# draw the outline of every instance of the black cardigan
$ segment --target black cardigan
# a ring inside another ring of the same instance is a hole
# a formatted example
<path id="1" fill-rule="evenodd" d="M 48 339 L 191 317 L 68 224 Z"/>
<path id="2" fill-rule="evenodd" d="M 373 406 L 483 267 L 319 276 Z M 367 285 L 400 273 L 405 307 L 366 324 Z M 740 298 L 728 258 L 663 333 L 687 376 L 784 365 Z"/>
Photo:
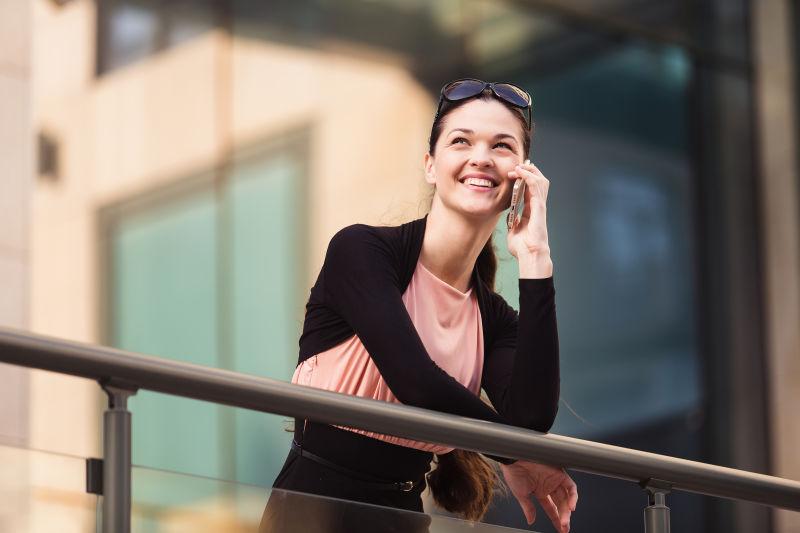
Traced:
<path id="1" fill-rule="evenodd" d="M 322 268 L 307 303 L 303 332 L 299 341 L 299 363 L 344 341 L 357 334 L 391 391 L 404 404 L 547 432 L 551 427 L 557 413 L 559 394 L 559 358 L 553 278 L 519 280 L 520 308 L 519 314 L 485 284 L 475 269 L 471 279 L 481 314 L 484 339 L 484 362 L 481 384 L 496 411 L 439 367 L 430 358 L 406 310 L 402 297 L 414 273 L 422 246 L 427 216 L 399 226 L 377 227 L 359 224 L 345 227 L 331 239 Z"/>

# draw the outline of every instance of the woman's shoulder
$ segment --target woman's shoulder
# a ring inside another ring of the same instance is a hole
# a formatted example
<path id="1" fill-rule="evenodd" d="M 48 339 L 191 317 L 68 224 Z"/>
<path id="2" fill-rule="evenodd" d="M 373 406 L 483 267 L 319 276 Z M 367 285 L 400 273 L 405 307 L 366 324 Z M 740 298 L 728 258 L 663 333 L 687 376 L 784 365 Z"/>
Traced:
<path id="1" fill-rule="evenodd" d="M 383 238 L 387 232 L 379 226 L 373 226 L 361 223 L 356 223 L 345 227 L 337 231 L 332 237 L 328 246 L 333 246 L 341 244 L 346 244 L 363 242 L 367 242 Z"/>
<path id="2" fill-rule="evenodd" d="M 414 240 L 415 237 L 420 238 L 424 235 L 424 228 L 426 217 L 395 225 L 370 225 L 362 223 L 356 223 L 345 227 L 336 232 L 331 239 L 331 243 L 340 242 L 382 240 L 389 242 L 394 241 Z"/>
<path id="3" fill-rule="evenodd" d="M 341 251 L 345 253 L 351 253 L 361 251 L 378 251 L 383 250 L 403 255 L 407 252 L 413 254 L 416 249 L 418 255 L 424 235 L 425 217 L 398 225 L 388 226 L 371 225 L 360 223 L 352 224 L 341 229 L 333 235 L 328 245 L 329 251 Z"/>
<path id="4" fill-rule="evenodd" d="M 409 282 L 419 256 L 424 235 L 424 226 L 426 217 L 395 226 L 376 226 L 365 224 L 354 224 L 344 227 L 333 235 L 328 246 L 325 262 L 337 265 L 351 265 L 355 263 L 378 262 L 392 266 L 397 272 L 399 280 L 404 287 Z"/>
<path id="5" fill-rule="evenodd" d="M 335 233 L 330 240 L 328 245 L 327 256 L 329 260 L 350 262 L 361 257 L 366 258 L 377 255 L 382 255 L 393 251 L 395 240 L 392 233 L 380 227 L 363 224 L 354 224 L 345 227 Z"/>

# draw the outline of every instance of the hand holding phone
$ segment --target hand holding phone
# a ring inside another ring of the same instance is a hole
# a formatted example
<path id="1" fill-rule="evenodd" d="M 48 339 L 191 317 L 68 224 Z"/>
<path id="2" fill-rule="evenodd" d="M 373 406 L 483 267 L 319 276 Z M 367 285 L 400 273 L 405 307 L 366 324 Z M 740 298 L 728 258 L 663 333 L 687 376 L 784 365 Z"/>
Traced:
<path id="1" fill-rule="evenodd" d="M 515 181 L 513 188 L 510 209 L 507 218 L 507 227 L 509 231 L 513 230 L 519 222 L 523 207 L 526 188 L 526 182 L 521 177 Z M 524 164 L 529 164 L 530 160 L 526 160 Z"/>

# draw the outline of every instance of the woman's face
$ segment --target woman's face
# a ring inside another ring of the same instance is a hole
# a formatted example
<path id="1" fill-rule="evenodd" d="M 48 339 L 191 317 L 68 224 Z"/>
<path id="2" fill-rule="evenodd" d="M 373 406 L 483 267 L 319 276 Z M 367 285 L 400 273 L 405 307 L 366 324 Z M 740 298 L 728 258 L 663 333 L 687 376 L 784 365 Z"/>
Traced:
<path id="1" fill-rule="evenodd" d="M 443 128 L 435 148 L 435 157 L 425 153 L 426 181 L 436 186 L 436 195 L 445 208 L 473 217 L 496 216 L 509 206 L 513 182 L 507 174 L 525 159 L 521 124 L 512 111 L 498 101 L 475 99 L 451 111 L 443 120 Z"/>

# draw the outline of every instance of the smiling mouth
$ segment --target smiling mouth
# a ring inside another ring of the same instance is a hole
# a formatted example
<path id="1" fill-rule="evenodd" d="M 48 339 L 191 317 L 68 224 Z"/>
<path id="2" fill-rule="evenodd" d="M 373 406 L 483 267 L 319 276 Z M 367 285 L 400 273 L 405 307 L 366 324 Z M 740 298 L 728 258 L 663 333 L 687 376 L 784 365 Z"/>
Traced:
<path id="1" fill-rule="evenodd" d="M 497 187 L 497 184 L 491 179 L 486 178 L 470 177 L 466 177 L 458 181 L 463 184 L 467 186 L 472 186 L 477 187 L 483 189 L 492 189 Z"/>

